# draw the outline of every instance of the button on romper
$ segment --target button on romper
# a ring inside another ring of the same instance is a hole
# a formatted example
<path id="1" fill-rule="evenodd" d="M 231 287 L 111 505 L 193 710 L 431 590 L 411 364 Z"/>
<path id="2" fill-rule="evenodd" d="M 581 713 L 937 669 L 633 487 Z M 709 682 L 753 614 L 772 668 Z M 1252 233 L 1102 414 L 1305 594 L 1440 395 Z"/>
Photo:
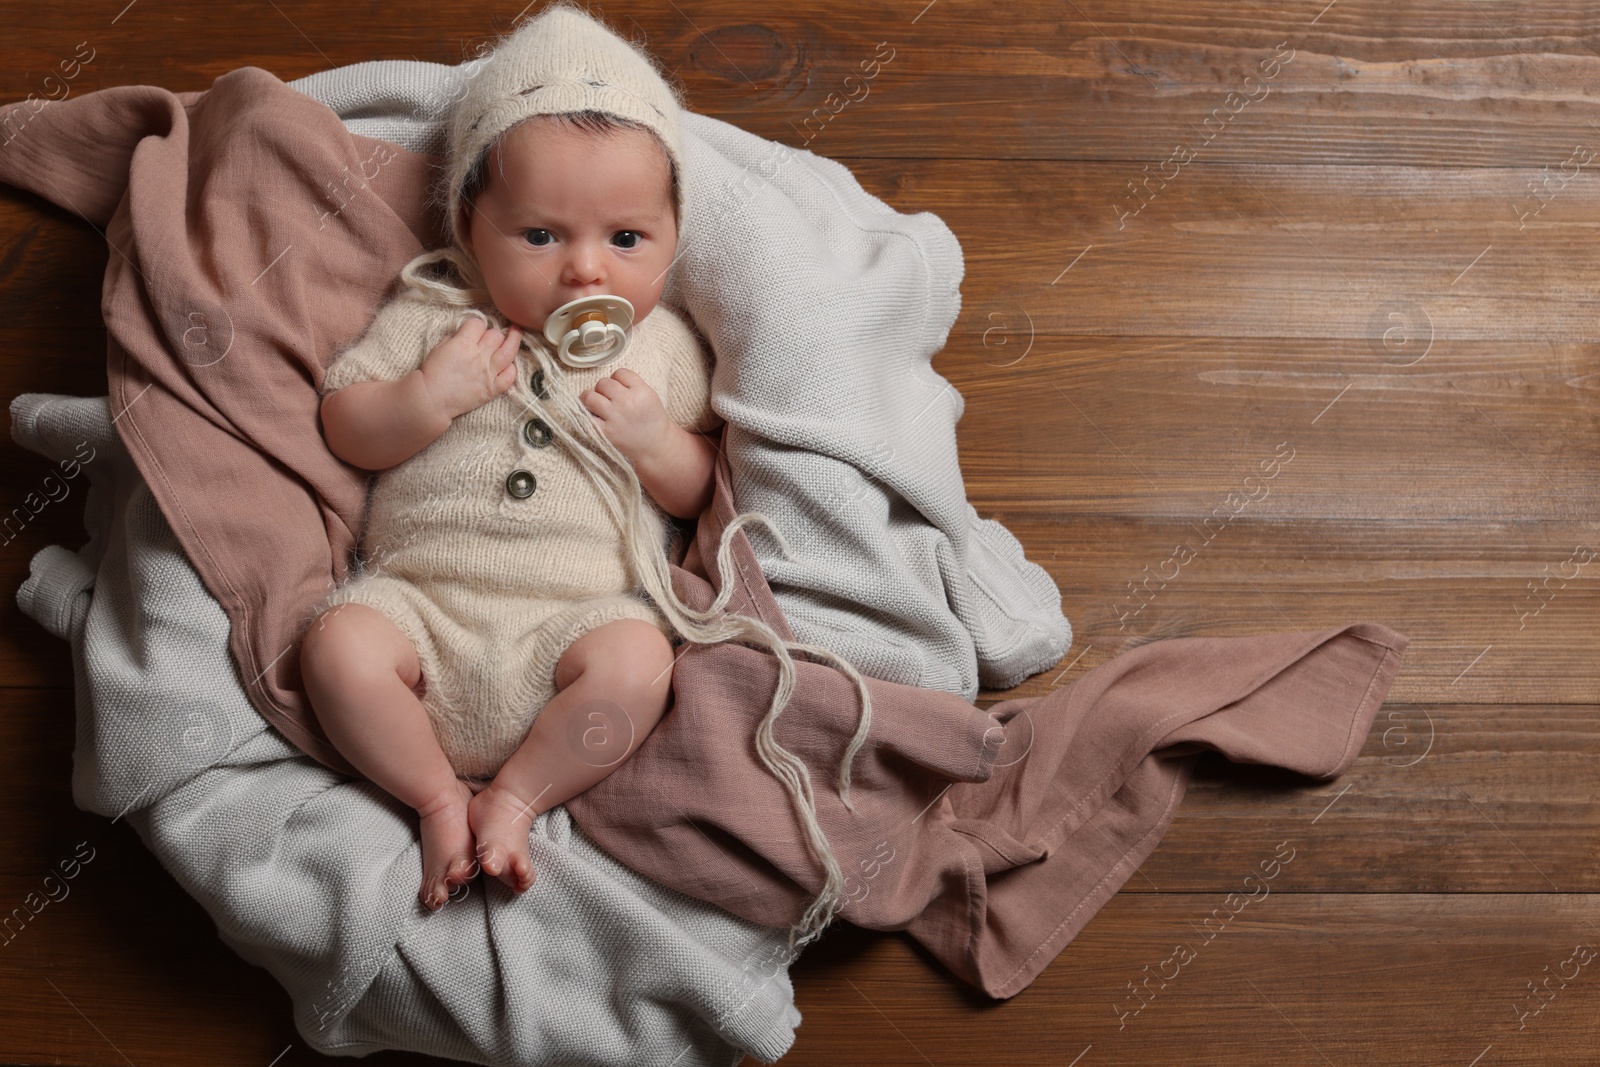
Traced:
<path id="1" fill-rule="evenodd" d="M 553 415 L 537 393 L 563 388 L 576 397 L 621 367 L 633 369 L 658 393 L 671 420 L 692 430 L 713 430 L 723 422 L 709 407 L 711 356 L 690 325 L 670 308 L 660 304 L 633 329 L 626 353 L 601 367 L 574 369 L 558 363 L 560 380 L 546 381 L 528 352 L 517 353 L 518 380 L 506 393 L 455 419 L 442 436 L 408 460 L 378 474 L 370 492 L 360 568 L 317 607 L 316 614 L 341 603 L 364 603 L 390 619 L 415 647 L 423 675 L 422 701 L 444 752 L 459 776 L 489 779 L 518 747 L 536 715 L 555 693 L 554 671 L 561 654 L 584 633 L 618 618 L 640 618 L 672 637 L 670 624 L 632 579 L 621 536 L 592 481 L 548 430 Z M 337 356 L 325 373 L 322 395 L 363 380 L 397 380 L 418 367 L 437 343 L 454 332 L 466 313 L 405 289 L 382 307 L 360 341 Z M 642 512 L 663 549 L 667 546 L 669 518 L 646 493 Z M 492 306 L 481 310 L 499 328 L 505 321 Z M 525 333 L 525 344 L 545 345 L 544 338 Z"/>

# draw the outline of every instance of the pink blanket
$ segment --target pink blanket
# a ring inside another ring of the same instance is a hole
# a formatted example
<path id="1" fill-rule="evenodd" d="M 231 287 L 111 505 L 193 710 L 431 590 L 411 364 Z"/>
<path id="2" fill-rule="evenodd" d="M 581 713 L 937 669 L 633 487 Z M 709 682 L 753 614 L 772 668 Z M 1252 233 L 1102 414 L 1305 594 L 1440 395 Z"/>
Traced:
<path id="1" fill-rule="evenodd" d="M 1360 623 L 1303 634 L 1165 640 L 1128 651 L 1044 697 L 1006 700 L 985 712 L 955 695 L 868 678 L 873 707 L 872 732 L 853 762 L 852 814 L 828 785 L 857 724 L 858 700 L 851 681 L 830 667 L 797 659 L 796 693 L 776 725 L 777 740 L 807 763 L 814 783 L 819 821 L 848 877 L 841 917 L 866 928 L 907 931 L 953 972 L 997 999 L 1016 995 L 1036 977 L 1155 849 L 1175 813 L 1201 749 L 1215 749 L 1236 762 L 1273 764 L 1317 778 L 1336 777 L 1352 764 L 1401 662 L 1407 638 L 1377 623 Z M 810 856 L 781 786 L 758 762 L 751 739 L 777 684 L 777 662 L 763 651 L 731 645 L 687 647 L 674 670 L 674 706 L 636 753 L 601 783 L 566 803 L 572 818 L 603 850 L 657 881 L 756 922 L 782 927 L 794 923 L 822 885 L 823 871 Z M 753 615 L 793 640 L 742 529 L 732 539 L 739 580 L 727 610 Z M 712 559 L 723 527 L 734 517 L 726 461 L 719 461 L 717 493 L 696 531 L 700 559 Z M 717 592 L 705 573 L 677 568 L 674 588 L 685 602 L 704 610 Z"/>
<path id="2" fill-rule="evenodd" d="M 425 204 L 431 158 L 349 133 L 328 108 L 249 66 L 219 77 L 208 92 L 174 94 L 146 85 L 109 89 L 58 102 L 0 107 L 0 178 L 74 211 L 104 232 L 111 247 L 104 290 L 111 408 L 122 437 L 197 572 L 231 619 L 230 647 L 249 700 L 289 740 L 324 765 L 354 773 L 323 736 L 300 687 L 297 650 L 304 613 L 343 572 L 363 516 L 365 476 L 329 454 L 318 429 L 318 384 L 333 352 L 360 335 L 406 261 L 444 236 Z M 1349 767 L 1396 672 L 1407 639 L 1380 625 L 1361 623 L 1304 634 L 1162 641 L 1128 652 L 1046 697 L 1004 702 L 987 713 L 951 694 L 872 680 L 873 731 L 854 762 L 853 815 L 827 787 L 859 714 L 852 685 L 830 667 L 797 659 L 799 686 L 777 727 L 778 738 L 810 766 L 823 827 L 850 876 L 842 916 L 865 927 L 907 930 L 961 977 L 999 998 L 1022 990 L 1133 872 L 1167 827 L 1201 748 L 1328 778 Z M 752 738 L 776 682 L 776 662 L 765 652 L 729 645 L 685 651 L 674 673 L 675 706 L 629 761 L 567 808 L 583 830 L 621 862 L 665 884 L 759 922 L 789 926 L 821 884 L 782 788 L 758 763 Z M 741 581 L 728 610 L 754 614 L 791 637 L 742 530 L 733 541 Z M 734 513 L 726 463 L 697 533 L 701 559 L 713 559 L 717 536 Z M 674 568 L 674 583 L 685 600 L 705 608 L 715 595 L 703 570 Z"/>
<path id="3" fill-rule="evenodd" d="M 250 701 L 295 745 L 331 768 L 355 774 L 322 732 L 300 686 L 297 652 L 303 613 L 345 572 L 347 555 L 360 532 L 367 475 L 332 456 L 320 435 L 318 386 L 332 354 L 361 335 L 406 262 L 444 237 L 439 221 L 425 212 L 425 187 L 433 159 L 348 133 L 333 112 L 259 68 L 245 67 L 219 77 L 208 91 L 176 94 L 151 86 L 117 87 L 42 105 L 26 102 L 0 108 L 0 181 L 36 192 L 103 230 L 110 248 L 101 307 L 108 335 L 109 400 L 115 426 L 194 567 L 231 621 L 230 647 Z"/>

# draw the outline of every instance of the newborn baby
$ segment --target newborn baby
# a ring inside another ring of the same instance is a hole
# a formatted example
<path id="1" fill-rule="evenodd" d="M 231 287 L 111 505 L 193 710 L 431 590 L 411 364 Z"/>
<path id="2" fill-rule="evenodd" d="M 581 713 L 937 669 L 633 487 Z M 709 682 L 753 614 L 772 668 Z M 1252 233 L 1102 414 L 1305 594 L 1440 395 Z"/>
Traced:
<path id="1" fill-rule="evenodd" d="M 655 543 L 637 551 L 664 552 L 670 530 L 663 514 L 695 519 L 711 499 L 716 444 L 704 434 L 722 423 L 709 406 L 709 356 L 685 319 L 658 302 L 676 251 L 681 205 L 675 99 L 646 60 L 588 18 L 558 8 L 525 25 L 478 70 L 453 122 L 447 198 L 455 246 L 408 263 L 405 289 L 382 307 L 361 341 L 335 358 L 323 380 L 322 428 L 330 450 L 356 467 L 376 471 L 358 573 L 318 605 L 300 650 L 305 691 L 328 738 L 361 772 L 419 814 L 423 867 L 419 898 L 434 909 L 481 868 L 521 893 L 535 880 L 527 837 L 532 818 L 600 781 L 647 736 L 668 706 L 675 628 L 640 588 L 627 540 L 589 469 L 584 427 L 563 422 L 563 412 L 580 411 L 632 467 L 648 500 L 643 519 Z M 634 306 L 634 323 L 623 355 L 591 368 L 558 363 L 541 331 L 558 306 L 597 293 L 623 297 Z M 429 277 L 428 263 L 450 265 L 454 276 Z"/>

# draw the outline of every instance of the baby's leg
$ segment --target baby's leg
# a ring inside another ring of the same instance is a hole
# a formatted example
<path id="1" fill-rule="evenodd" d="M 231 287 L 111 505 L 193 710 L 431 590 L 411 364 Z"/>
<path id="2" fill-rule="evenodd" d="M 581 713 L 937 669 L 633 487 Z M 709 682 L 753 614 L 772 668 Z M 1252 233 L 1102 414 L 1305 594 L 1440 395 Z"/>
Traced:
<path id="1" fill-rule="evenodd" d="M 605 778 L 645 739 L 664 713 L 668 701 L 674 657 L 671 644 L 658 628 L 641 620 L 624 617 L 586 632 L 561 655 L 554 678 L 558 692 L 540 711 L 523 741 L 489 786 L 472 798 L 468 814 L 482 868 L 520 893 L 532 885 L 535 877 L 527 841 L 533 817 L 579 794 Z"/>
<path id="2" fill-rule="evenodd" d="M 332 607 L 308 628 L 301 649 L 301 668 L 307 694 L 328 738 L 351 763 L 376 784 L 416 811 L 420 820 L 423 874 L 419 897 L 431 910 L 442 906 L 451 888 L 469 882 L 476 874 L 467 810 L 472 791 L 458 778 L 439 745 L 426 711 L 414 692 L 422 677 L 416 650 L 402 632 L 380 612 L 364 604 L 350 603 Z"/>

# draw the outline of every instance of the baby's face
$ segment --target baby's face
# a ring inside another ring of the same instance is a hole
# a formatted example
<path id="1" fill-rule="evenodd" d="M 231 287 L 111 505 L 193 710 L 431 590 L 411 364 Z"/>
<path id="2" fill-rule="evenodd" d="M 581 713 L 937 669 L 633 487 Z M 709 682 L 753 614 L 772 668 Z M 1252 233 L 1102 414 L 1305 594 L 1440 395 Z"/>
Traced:
<path id="1" fill-rule="evenodd" d="M 514 127 L 488 155 L 484 190 L 470 210 L 467 234 L 494 304 L 509 321 L 538 336 L 551 312 L 576 298 L 608 292 L 625 298 L 634 306 L 635 322 L 643 320 L 657 304 L 677 247 L 677 230 L 672 209 L 669 162 L 659 143 L 646 131 L 627 129 L 598 134 L 575 129 L 541 116 Z"/>

